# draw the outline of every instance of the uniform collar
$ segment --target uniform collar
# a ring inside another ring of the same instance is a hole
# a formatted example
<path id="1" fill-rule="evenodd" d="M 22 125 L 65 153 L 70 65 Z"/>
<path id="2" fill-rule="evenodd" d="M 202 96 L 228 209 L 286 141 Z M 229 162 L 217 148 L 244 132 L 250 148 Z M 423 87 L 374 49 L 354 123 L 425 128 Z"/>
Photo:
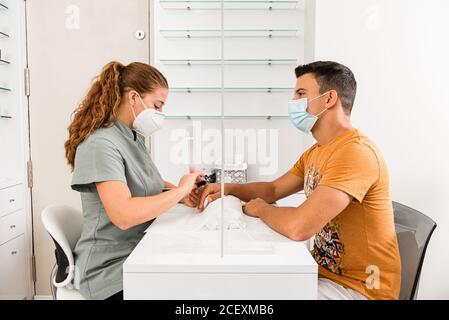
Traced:
<path id="1" fill-rule="evenodd" d="M 125 123 L 120 120 L 116 120 L 115 126 L 117 127 L 119 131 L 127 137 L 133 140 L 134 141 L 138 141 L 136 140 L 141 139 L 144 138 L 139 136 L 135 131 L 128 127 Z"/>

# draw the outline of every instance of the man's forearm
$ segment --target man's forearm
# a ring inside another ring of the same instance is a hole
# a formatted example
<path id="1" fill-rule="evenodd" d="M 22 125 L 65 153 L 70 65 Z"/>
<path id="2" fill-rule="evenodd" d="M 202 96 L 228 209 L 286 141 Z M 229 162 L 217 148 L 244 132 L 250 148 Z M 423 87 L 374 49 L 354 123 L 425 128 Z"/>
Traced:
<path id="1" fill-rule="evenodd" d="M 259 218 L 267 225 L 272 229 L 277 232 L 295 241 L 305 241 L 307 237 L 302 231 L 299 227 L 298 222 L 298 209 L 291 207 L 275 207 L 271 205 L 268 205 L 259 211 Z"/>
<path id="2" fill-rule="evenodd" d="M 232 195 L 242 200 L 243 201 L 247 202 L 253 199 L 260 198 L 264 200 L 268 203 L 273 203 L 277 201 L 273 184 L 269 182 L 256 182 L 258 183 L 236 184 L 225 184 L 225 195 Z"/>

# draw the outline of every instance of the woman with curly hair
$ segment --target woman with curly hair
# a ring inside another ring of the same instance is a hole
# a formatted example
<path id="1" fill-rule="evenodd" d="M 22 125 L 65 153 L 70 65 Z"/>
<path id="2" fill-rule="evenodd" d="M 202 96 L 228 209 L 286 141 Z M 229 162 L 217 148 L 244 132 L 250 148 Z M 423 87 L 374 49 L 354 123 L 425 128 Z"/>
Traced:
<path id="1" fill-rule="evenodd" d="M 69 129 L 69 138 L 65 144 L 66 158 L 73 171 L 71 188 L 80 192 L 84 218 L 82 234 L 74 251 L 77 269 L 80 279 L 80 292 L 88 299 L 123 299 L 122 268 L 123 263 L 143 236 L 145 231 L 155 218 L 180 202 L 192 207 L 196 205 L 188 197 L 199 177 L 199 173 L 191 172 L 181 178 L 177 187 L 163 180 L 158 170 L 150 157 L 145 142 L 145 138 L 161 128 L 164 119 L 163 108 L 168 95 L 168 83 L 164 76 L 155 68 L 147 64 L 135 62 L 125 66 L 118 62 L 111 62 L 104 67 L 100 75 L 96 77 L 91 88 L 81 103 L 75 111 Z M 164 187 L 171 191 L 162 192 Z"/>

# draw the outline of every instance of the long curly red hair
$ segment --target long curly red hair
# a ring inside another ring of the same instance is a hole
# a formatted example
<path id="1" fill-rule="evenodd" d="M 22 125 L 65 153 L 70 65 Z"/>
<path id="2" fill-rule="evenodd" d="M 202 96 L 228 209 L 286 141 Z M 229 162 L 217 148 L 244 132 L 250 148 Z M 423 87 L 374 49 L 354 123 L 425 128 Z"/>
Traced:
<path id="1" fill-rule="evenodd" d="M 159 87 L 168 88 L 168 83 L 165 77 L 155 68 L 145 63 L 135 62 L 125 66 L 118 62 L 114 61 L 107 64 L 99 75 L 95 77 L 92 86 L 83 100 L 73 113 L 72 117 L 72 121 L 68 128 L 69 133 L 69 137 L 65 144 L 65 152 L 68 163 L 73 171 L 77 147 L 90 135 L 99 128 L 110 127 L 116 122 L 116 115 L 124 94 L 127 90 L 134 90 L 143 95 L 150 92 Z"/>

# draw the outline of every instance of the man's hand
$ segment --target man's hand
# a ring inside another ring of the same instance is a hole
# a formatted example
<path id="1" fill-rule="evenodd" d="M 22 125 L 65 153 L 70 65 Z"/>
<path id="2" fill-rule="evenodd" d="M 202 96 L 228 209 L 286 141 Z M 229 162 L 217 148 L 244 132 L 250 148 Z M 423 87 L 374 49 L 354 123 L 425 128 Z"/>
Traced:
<path id="1" fill-rule="evenodd" d="M 253 200 L 252 200 L 244 205 L 243 208 L 243 212 L 247 215 L 253 217 L 258 217 L 262 210 L 266 209 L 272 206 L 263 200 L 263 199 L 258 198 Z"/>
<path id="2" fill-rule="evenodd" d="M 200 188 L 196 187 L 191 191 L 191 193 L 185 197 L 182 201 L 183 204 L 187 206 L 192 208 L 196 208 L 197 207 L 199 202 L 199 198 Z"/>
<path id="3" fill-rule="evenodd" d="M 198 209 L 201 213 L 203 211 L 205 207 L 204 206 L 205 200 L 207 199 L 209 204 L 210 203 L 216 200 L 221 197 L 221 184 L 219 183 L 210 183 L 201 188 L 200 189 L 198 193 Z M 225 186 L 225 191 L 226 189 L 226 184 Z"/>

